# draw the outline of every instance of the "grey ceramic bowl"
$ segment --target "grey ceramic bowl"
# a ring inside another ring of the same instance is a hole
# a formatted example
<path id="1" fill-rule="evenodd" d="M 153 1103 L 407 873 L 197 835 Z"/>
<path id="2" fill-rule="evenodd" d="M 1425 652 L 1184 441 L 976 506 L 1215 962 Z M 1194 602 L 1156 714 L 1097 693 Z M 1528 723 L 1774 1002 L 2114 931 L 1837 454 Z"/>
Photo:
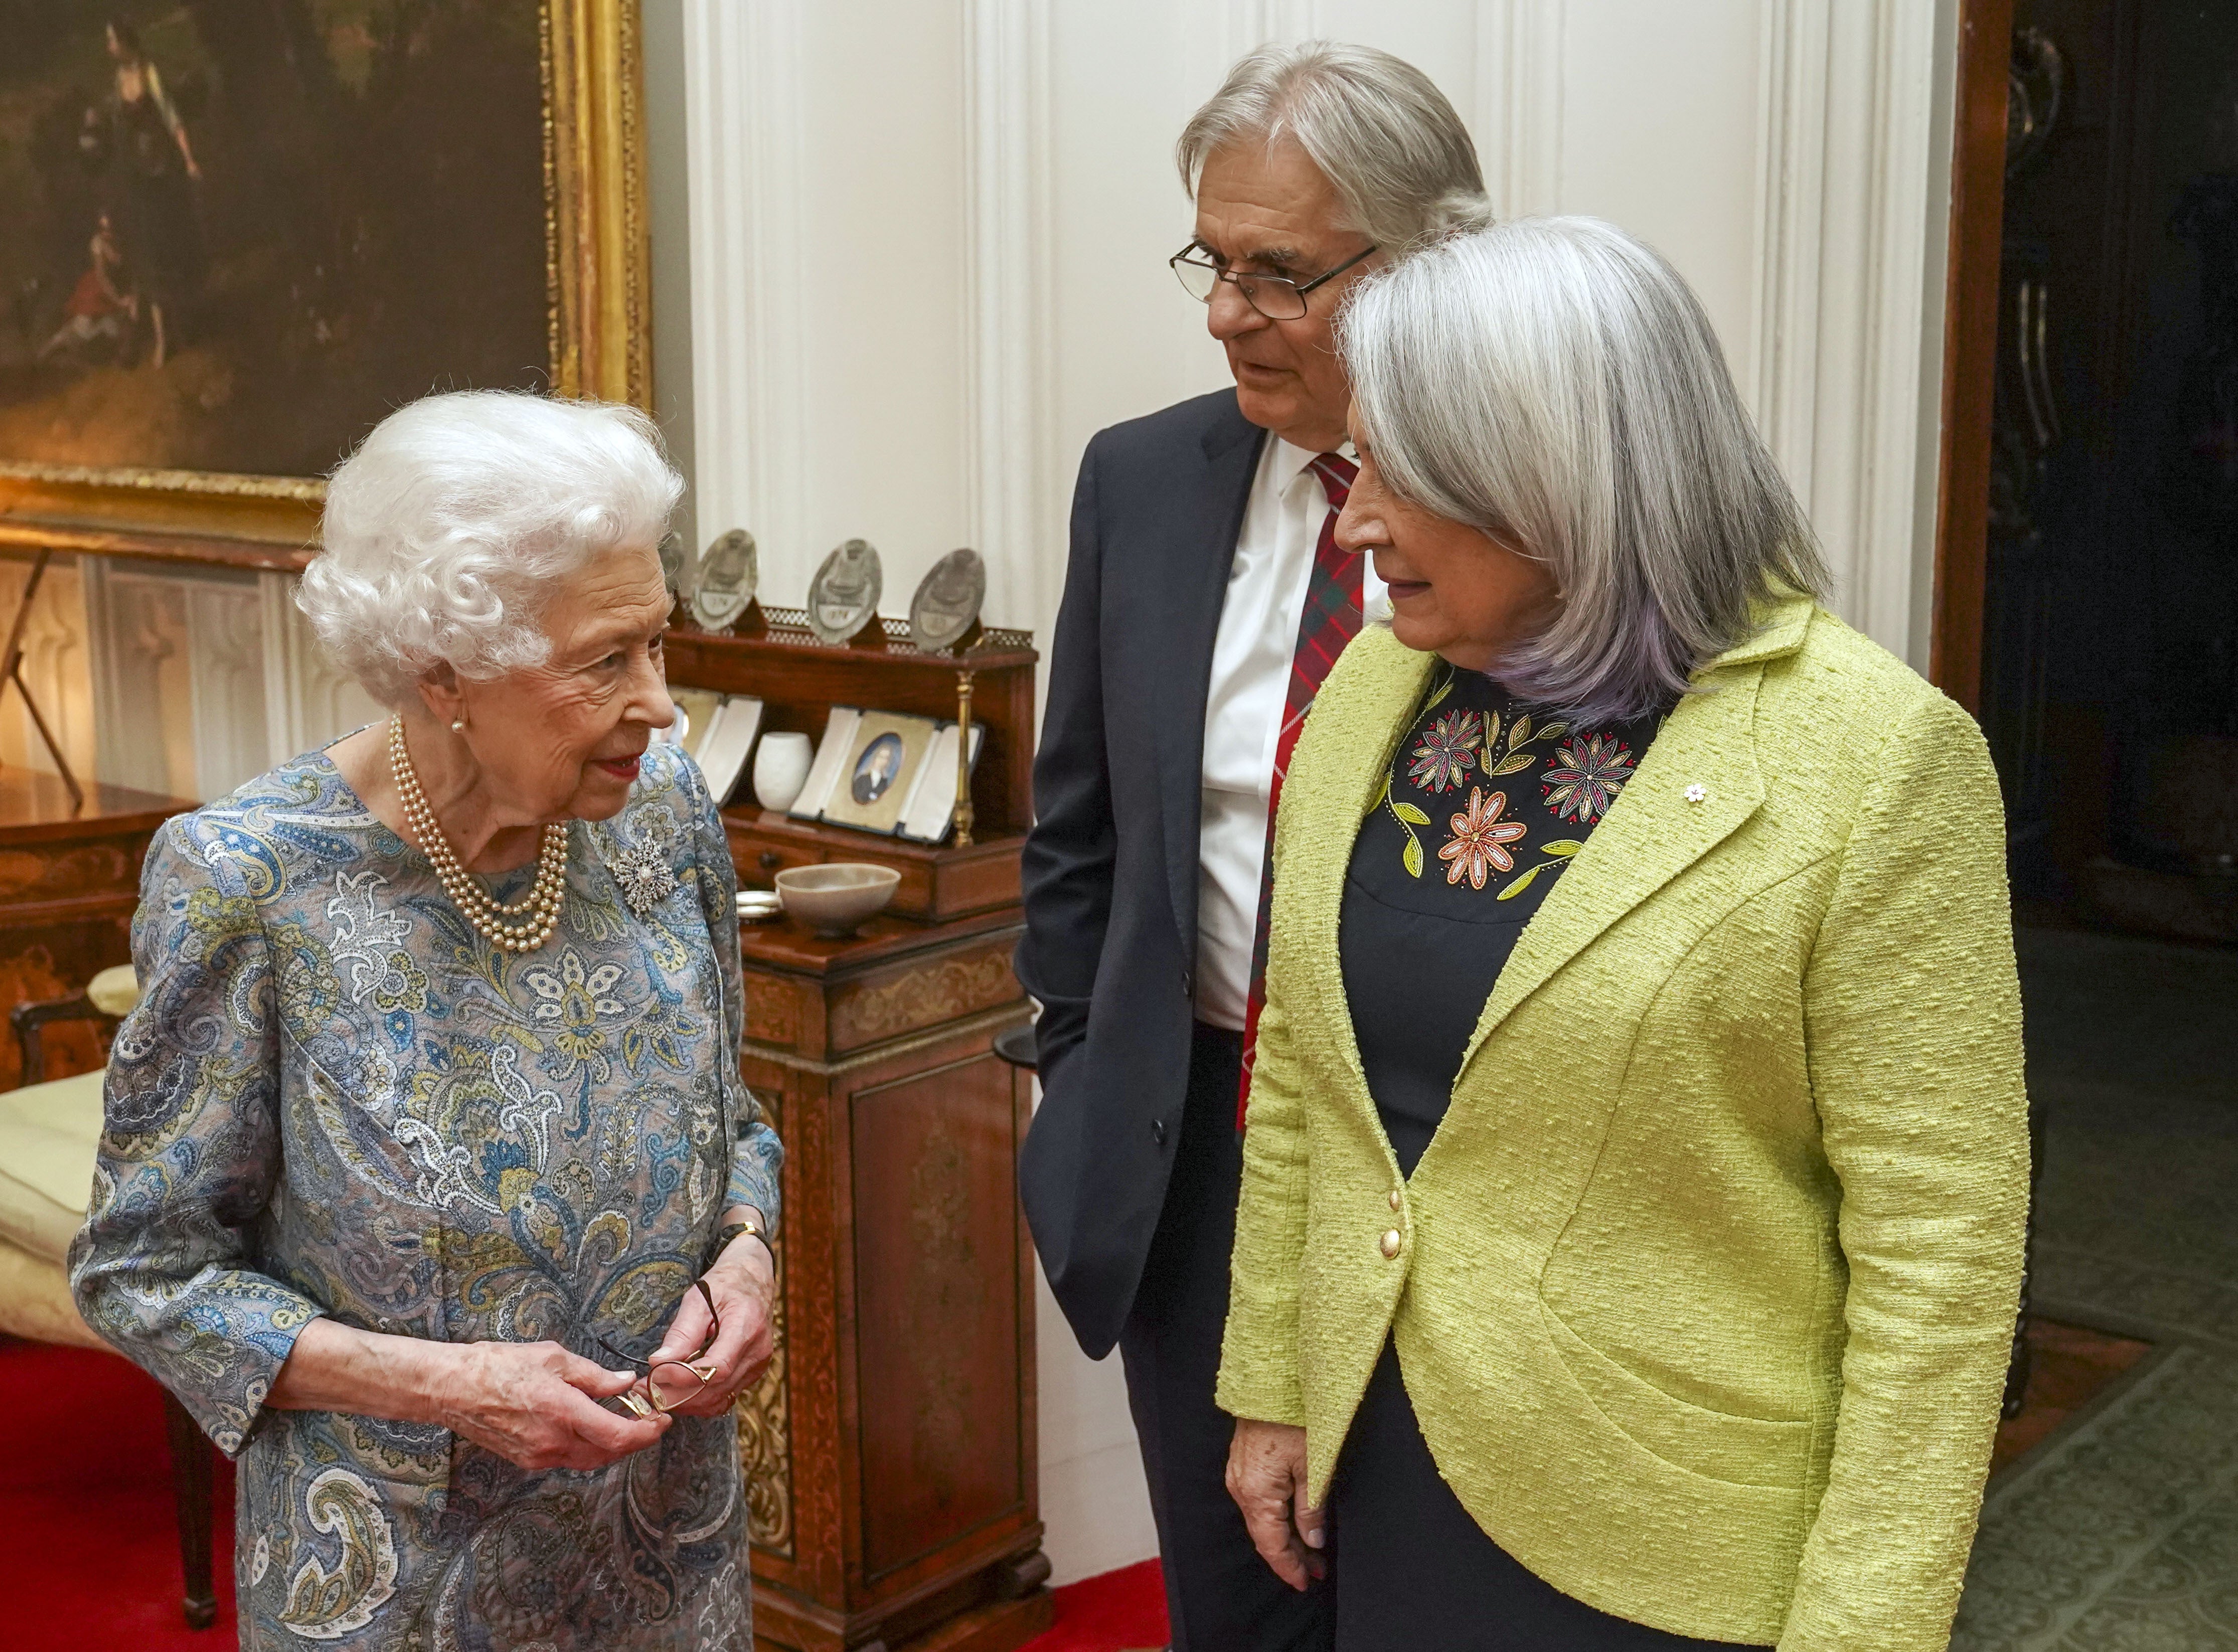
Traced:
<path id="1" fill-rule="evenodd" d="M 887 906 L 897 886 L 900 874 L 892 869 L 865 863 L 836 863 L 791 869 L 778 873 L 772 882 L 787 913 L 822 938 L 844 939 L 851 936 L 863 922 Z"/>

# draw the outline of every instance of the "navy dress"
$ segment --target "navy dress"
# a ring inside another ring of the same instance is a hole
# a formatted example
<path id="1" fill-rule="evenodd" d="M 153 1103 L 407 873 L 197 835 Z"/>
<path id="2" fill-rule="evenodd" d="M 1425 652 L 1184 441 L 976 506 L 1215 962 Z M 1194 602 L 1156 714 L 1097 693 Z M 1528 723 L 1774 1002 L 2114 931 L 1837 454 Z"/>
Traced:
<path id="1" fill-rule="evenodd" d="M 1443 1117 L 1474 1028 L 1523 928 L 1623 790 L 1661 717 L 1579 728 L 1547 709 L 1516 701 L 1487 677 L 1446 665 L 1434 673 L 1414 724 L 1395 750 L 1387 784 L 1357 836 L 1345 885 L 1340 943 L 1345 988 L 1366 1079 L 1402 1173 L 1411 1176 Z M 1441 1477 L 1414 1416 L 1394 1350 L 1387 1340 L 1341 1454 L 1329 1499 L 1335 1559 L 1337 1652 L 1653 1652 L 1718 1646 L 1621 1620 L 1560 1593 L 1504 1552 L 1477 1524 Z"/>

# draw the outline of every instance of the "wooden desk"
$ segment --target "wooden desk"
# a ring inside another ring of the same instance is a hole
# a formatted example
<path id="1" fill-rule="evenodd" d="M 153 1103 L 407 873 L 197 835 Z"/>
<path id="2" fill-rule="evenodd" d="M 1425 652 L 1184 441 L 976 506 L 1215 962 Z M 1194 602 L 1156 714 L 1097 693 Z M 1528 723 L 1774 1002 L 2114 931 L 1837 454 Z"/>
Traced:
<path id="1" fill-rule="evenodd" d="M 103 968 L 129 961 L 129 926 L 137 904 L 142 862 L 155 830 L 169 816 L 195 806 L 185 801 L 102 784 L 89 785 L 84 809 L 76 814 L 58 777 L 11 767 L 0 771 L 0 1011 L 23 1001 L 63 997 L 78 992 Z M 48 1078 L 96 1069 L 103 1061 L 90 1028 L 73 1023 L 56 1026 L 48 1037 Z M 20 1084 L 20 1057 L 14 1039 L 0 1038 L 0 1090 Z"/>
<path id="2" fill-rule="evenodd" d="M 1015 1193 L 1014 1162 L 1029 1119 L 1030 1094 L 990 1048 L 995 1034 L 1025 1020 L 1029 1006 L 1009 967 L 1021 915 L 1015 907 L 932 926 L 881 916 L 854 942 L 818 941 L 791 923 L 744 928 L 748 1028 L 743 1069 L 786 1142 L 780 1358 L 738 1413 L 751 1501 L 757 1644 L 811 1652 L 857 1649 L 1003 1652 L 1046 1628 L 1052 1612 L 1038 1519 L 1032 1252 Z"/>

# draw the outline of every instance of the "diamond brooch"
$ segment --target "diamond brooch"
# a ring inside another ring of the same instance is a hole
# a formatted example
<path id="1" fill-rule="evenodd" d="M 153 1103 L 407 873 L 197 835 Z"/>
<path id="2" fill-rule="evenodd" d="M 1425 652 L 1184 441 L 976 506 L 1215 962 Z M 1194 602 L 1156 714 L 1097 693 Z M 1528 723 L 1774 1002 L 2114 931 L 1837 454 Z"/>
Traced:
<path id="1" fill-rule="evenodd" d="M 680 886 L 662 845 L 641 841 L 611 858 L 609 868 L 626 905 L 639 917 L 645 917 L 676 892 Z"/>

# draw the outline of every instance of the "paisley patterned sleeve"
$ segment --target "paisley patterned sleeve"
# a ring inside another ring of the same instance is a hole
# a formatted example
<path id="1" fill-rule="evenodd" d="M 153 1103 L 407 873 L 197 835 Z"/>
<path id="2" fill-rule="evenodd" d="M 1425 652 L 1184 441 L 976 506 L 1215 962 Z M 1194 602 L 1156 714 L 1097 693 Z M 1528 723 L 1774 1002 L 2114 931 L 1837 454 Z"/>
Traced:
<path id="1" fill-rule="evenodd" d="M 679 756 L 677 768 L 693 814 L 692 847 L 697 885 L 722 980 L 725 1023 L 721 1038 L 726 1083 L 737 1095 L 731 1173 L 725 1210 L 745 1205 L 759 1212 L 772 1232 L 778 1223 L 783 1146 L 738 1074 L 737 1061 L 744 1034 L 745 1002 L 736 897 L 736 869 L 718 808 L 696 766 Z"/>
<path id="2" fill-rule="evenodd" d="M 222 1450 L 238 1456 L 258 1420 L 264 1397 L 302 1327 L 322 1309 L 258 1270 L 251 1236 L 281 1178 L 279 1040 L 269 951 L 253 892 L 257 873 L 226 855 L 224 817 L 214 809 L 171 821 L 156 837 L 145 864 L 132 948 L 143 996 L 117 1031 L 105 1087 L 105 1120 L 88 1219 L 70 1249 L 70 1280 L 81 1312 L 97 1332 L 175 1393 Z"/>

